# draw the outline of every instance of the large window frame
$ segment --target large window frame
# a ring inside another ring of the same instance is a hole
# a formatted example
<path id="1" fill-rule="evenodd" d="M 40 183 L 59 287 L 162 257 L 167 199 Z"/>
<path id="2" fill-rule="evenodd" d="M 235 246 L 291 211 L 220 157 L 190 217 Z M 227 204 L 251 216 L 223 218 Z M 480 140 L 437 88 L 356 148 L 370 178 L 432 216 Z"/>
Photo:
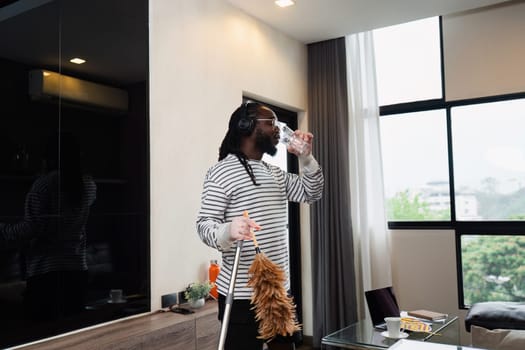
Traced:
<path id="1" fill-rule="evenodd" d="M 461 244 L 461 238 L 465 235 L 525 235 L 525 226 L 523 221 L 469 221 L 457 220 L 456 215 L 455 186 L 454 178 L 452 132 L 452 111 L 454 107 L 519 99 L 525 98 L 525 92 L 450 101 L 446 101 L 444 66 L 442 17 L 439 17 L 440 50 L 441 58 L 441 98 L 380 106 L 379 111 L 380 117 L 400 115 L 408 113 L 421 112 L 440 109 L 446 111 L 449 192 L 450 196 L 450 220 L 442 221 L 388 221 L 388 229 L 393 230 L 434 230 L 450 229 L 455 231 L 458 290 L 458 308 L 463 309 L 469 308 L 464 301 L 462 267 Z"/>

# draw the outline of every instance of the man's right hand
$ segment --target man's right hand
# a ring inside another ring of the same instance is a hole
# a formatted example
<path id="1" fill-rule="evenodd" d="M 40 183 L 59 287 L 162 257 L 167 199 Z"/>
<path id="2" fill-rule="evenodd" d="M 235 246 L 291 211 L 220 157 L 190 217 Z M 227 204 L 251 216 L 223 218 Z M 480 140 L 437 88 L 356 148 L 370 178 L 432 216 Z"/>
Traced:
<path id="1" fill-rule="evenodd" d="M 230 224 L 230 239 L 234 241 L 239 240 L 251 240 L 253 237 L 253 230 L 260 230 L 261 228 L 256 222 L 249 218 L 242 216 L 238 217 L 234 217 Z"/>

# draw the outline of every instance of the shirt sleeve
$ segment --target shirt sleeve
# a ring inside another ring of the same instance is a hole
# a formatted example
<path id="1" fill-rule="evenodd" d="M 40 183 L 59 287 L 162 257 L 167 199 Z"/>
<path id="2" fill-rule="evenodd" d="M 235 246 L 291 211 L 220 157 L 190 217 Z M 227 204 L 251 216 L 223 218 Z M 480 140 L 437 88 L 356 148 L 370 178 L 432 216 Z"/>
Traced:
<path id="1" fill-rule="evenodd" d="M 234 242 L 229 239 L 229 223 L 225 222 L 224 214 L 226 210 L 229 200 L 223 188 L 212 180 L 206 178 L 204 182 L 203 191 L 201 201 L 201 207 L 197 219 L 197 231 L 201 240 L 207 245 L 220 251 L 227 251 L 232 247 Z"/>
<path id="2" fill-rule="evenodd" d="M 285 182 L 288 201 L 299 202 L 312 203 L 318 200 L 322 197 L 324 186 L 324 177 L 322 169 L 317 162 L 314 157 L 310 155 L 304 159 L 300 159 L 301 173 L 300 175 L 289 173 L 285 174 Z"/>
<path id="3" fill-rule="evenodd" d="M 308 156 L 299 156 L 299 163 L 301 168 L 303 172 L 313 172 L 317 171 L 320 167 L 317 161 L 313 156 L 313 155 L 309 154 Z"/>

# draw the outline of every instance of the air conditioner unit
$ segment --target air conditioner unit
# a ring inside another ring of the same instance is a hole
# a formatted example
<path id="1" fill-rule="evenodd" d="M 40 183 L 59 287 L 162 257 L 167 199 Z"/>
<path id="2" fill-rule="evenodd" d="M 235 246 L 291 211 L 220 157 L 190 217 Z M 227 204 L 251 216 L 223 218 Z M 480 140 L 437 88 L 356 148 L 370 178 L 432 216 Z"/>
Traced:
<path id="1" fill-rule="evenodd" d="M 127 112 L 128 108 L 128 93 L 124 90 L 68 76 L 47 70 L 38 69 L 29 71 L 29 95 L 34 100 L 40 100 L 57 101 L 60 97 L 60 101 L 75 105 L 96 108 L 100 108 L 117 112 Z"/>

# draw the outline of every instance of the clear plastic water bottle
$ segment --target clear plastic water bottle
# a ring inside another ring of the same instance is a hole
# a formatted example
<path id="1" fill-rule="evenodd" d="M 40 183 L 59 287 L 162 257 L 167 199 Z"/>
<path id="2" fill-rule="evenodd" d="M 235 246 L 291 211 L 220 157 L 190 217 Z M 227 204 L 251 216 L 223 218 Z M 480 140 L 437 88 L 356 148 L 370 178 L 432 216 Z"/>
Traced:
<path id="1" fill-rule="evenodd" d="M 305 154 L 309 149 L 310 145 L 302 139 L 298 137 L 294 133 L 294 131 L 285 124 L 281 122 L 277 122 L 277 126 L 279 127 L 280 133 L 280 142 L 293 149 L 300 155 Z"/>

